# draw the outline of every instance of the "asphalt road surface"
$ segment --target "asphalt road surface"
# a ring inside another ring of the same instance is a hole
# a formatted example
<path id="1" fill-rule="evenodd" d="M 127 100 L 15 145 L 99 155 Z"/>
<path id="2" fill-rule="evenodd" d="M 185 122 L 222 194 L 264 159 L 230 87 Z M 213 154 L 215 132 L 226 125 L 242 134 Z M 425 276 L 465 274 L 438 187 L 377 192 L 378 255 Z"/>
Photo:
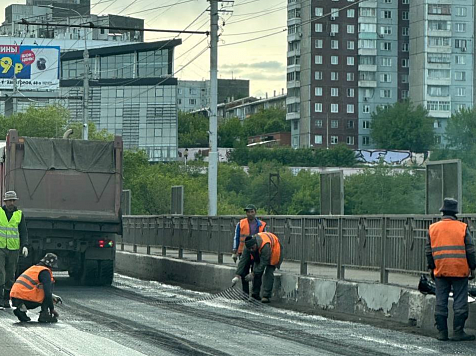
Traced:
<path id="1" fill-rule="evenodd" d="M 38 311 L 30 311 L 31 323 L 19 323 L 11 311 L 0 311 L 0 356 L 117 356 L 198 355 L 349 355 L 353 356 L 374 355 L 476 355 L 476 342 L 440 342 L 431 338 L 349 322 L 331 320 L 276 308 L 270 305 L 242 300 L 238 290 L 226 291 L 217 295 L 197 292 L 155 282 L 141 281 L 116 274 L 113 287 L 81 287 L 73 285 L 69 279 L 60 274 L 57 278 L 56 293 L 63 298 L 64 304 L 59 306 L 60 320 L 57 324 L 47 325 L 37 323 Z"/>

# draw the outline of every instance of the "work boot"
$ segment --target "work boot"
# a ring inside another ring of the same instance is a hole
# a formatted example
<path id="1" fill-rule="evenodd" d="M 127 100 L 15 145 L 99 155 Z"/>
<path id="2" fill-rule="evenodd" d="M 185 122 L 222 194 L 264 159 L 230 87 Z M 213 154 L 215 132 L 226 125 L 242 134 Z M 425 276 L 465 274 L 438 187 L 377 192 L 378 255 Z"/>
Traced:
<path id="1" fill-rule="evenodd" d="M 475 336 L 467 334 L 464 332 L 464 328 L 465 322 L 467 318 L 467 313 L 462 314 L 454 316 L 453 329 L 453 336 L 451 340 L 454 341 L 470 341 L 475 340 Z"/>
<path id="2" fill-rule="evenodd" d="M 55 323 L 58 321 L 56 317 L 51 315 L 48 311 L 44 310 L 46 311 L 41 311 L 38 320 L 39 323 Z"/>
<path id="3" fill-rule="evenodd" d="M 2 306 L 3 308 L 8 309 L 6 308 L 11 308 L 10 301 L 8 300 L 4 300 Z"/>
<path id="4" fill-rule="evenodd" d="M 11 308 L 10 303 L 10 290 L 8 290 L 4 289 L 3 298 L 4 299 L 3 303 L 3 307 L 6 308 Z"/>
<path id="5" fill-rule="evenodd" d="M 254 294 L 253 293 L 249 299 L 249 301 L 252 301 L 256 300 L 260 301 L 261 299 L 262 298 L 258 295 Z"/>
<path id="6" fill-rule="evenodd" d="M 270 299 L 266 297 L 263 297 L 261 300 L 262 303 L 270 303 Z"/>
<path id="7" fill-rule="evenodd" d="M 435 315 L 435 324 L 438 330 L 438 334 L 436 338 L 438 340 L 443 341 L 447 341 L 449 340 L 448 336 L 447 317 L 445 316 L 439 315 Z"/>
<path id="8" fill-rule="evenodd" d="M 26 322 L 31 321 L 30 317 L 27 316 L 26 312 L 21 311 L 20 308 L 16 308 L 13 312 L 15 316 L 19 319 L 20 322 Z"/>

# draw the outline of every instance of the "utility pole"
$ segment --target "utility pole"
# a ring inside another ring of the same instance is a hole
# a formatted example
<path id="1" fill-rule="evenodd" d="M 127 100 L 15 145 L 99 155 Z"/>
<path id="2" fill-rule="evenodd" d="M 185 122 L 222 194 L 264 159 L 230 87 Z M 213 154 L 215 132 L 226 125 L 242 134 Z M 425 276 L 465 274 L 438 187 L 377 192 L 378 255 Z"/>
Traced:
<path id="1" fill-rule="evenodd" d="M 211 38 L 210 51 L 210 92 L 209 135 L 209 154 L 208 177 L 209 203 L 208 216 L 217 216 L 217 184 L 218 162 L 217 135 L 217 100 L 218 88 L 217 73 L 218 51 L 218 0 L 210 0 L 210 19 L 211 27 L 210 34 Z"/>

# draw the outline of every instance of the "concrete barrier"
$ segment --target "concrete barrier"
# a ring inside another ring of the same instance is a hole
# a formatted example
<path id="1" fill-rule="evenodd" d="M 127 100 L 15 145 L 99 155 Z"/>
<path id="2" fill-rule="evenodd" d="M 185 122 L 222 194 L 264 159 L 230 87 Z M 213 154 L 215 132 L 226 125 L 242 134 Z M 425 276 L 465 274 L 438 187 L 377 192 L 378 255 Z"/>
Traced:
<path id="1" fill-rule="evenodd" d="M 385 320 L 390 320 L 408 325 L 416 326 L 426 331 L 435 331 L 433 314 L 435 305 L 435 297 L 430 295 L 425 296 L 416 290 L 398 286 L 375 283 L 341 281 L 277 272 L 275 276 L 273 299 L 288 305 L 337 312 L 352 315 L 370 317 Z M 234 272 L 233 267 L 200 262 L 185 261 L 180 259 L 131 253 L 118 251 L 116 257 L 116 272 L 122 274 L 141 279 L 184 284 L 212 292 L 221 291 L 230 287 Z M 470 304 L 470 317 L 467 322 L 466 328 L 476 330 L 476 304 Z M 452 323 L 452 304 L 450 300 L 449 311 L 450 309 L 449 325 L 450 331 Z"/>

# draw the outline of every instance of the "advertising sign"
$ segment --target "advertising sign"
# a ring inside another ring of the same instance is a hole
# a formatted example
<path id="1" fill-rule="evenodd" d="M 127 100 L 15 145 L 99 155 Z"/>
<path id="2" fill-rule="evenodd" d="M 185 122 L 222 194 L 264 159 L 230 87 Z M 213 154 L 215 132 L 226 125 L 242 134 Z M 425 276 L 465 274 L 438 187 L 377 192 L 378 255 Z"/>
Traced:
<path id="1" fill-rule="evenodd" d="M 14 82 L 15 77 L 18 90 L 51 90 L 59 88 L 60 47 L 55 46 L 5 45 L 0 45 L 0 89 L 13 90 Z"/>

